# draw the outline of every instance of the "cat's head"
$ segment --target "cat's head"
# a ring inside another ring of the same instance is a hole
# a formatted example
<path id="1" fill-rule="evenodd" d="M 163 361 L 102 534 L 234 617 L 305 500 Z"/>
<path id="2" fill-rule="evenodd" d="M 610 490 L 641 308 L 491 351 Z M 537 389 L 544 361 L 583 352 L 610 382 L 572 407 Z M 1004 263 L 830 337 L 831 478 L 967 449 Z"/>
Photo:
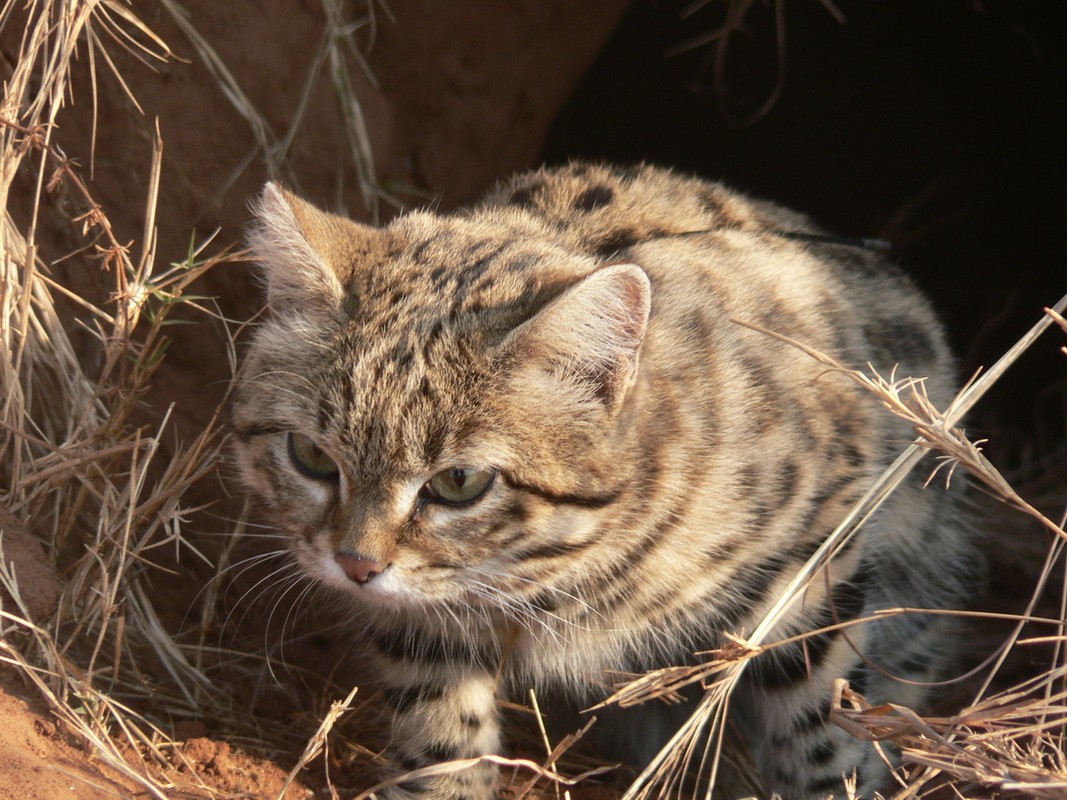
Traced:
<path id="1" fill-rule="evenodd" d="M 238 461 L 245 481 L 264 503 L 268 520 L 290 538 L 292 550 L 308 575 L 382 608 L 412 608 L 446 604 L 493 605 L 545 603 L 587 554 L 610 544 L 611 520 L 619 521 L 613 504 L 633 487 L 629 464 L 641 461 L 629 431 L 635 401 L 639 354 L 650 314 L 650 284 L 637 265 L 602 265 L 553 243 L 537 224 L 514 213 L 485 211 L 452 217 L 413 213 L 380 230 L 326 213 L 270 184 L 256 206 L 250 245 L 266 286 L 269 307 L 246 356 L 236 387 L 233 414 Z"/>

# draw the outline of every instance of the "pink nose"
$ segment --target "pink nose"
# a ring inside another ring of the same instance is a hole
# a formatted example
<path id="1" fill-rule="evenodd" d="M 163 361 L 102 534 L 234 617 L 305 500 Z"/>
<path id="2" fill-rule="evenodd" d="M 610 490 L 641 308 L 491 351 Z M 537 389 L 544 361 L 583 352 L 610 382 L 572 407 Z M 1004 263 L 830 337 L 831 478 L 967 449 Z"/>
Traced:
<path id="1" fill-rule="evenodd" d="M 382 573 L 386 567 L 371 559 L 340 552 L 335 554 L 334 560 L 343 570 L 349 579 L 359 584 L 366 584 L 374 577 Z"/>

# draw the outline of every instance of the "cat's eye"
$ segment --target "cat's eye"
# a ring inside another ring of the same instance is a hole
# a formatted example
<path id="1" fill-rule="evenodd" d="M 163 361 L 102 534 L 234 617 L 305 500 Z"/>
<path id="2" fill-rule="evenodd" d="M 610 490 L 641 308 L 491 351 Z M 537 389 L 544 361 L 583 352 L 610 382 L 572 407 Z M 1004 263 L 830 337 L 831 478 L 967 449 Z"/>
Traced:
<path id="1" fill-rule="evenodd" d="M 328 455 L 309 437 L 301 433 L 291 432 L 288 436 L 288 448 L 290 457 L 293 463 L 300 472 L 309 477 L 320 480 L 336 480 L 339 475 L 339 469 L 337 463 Z"/>
<path id="2" fill-rule="evenodd" d="M 451 505 L 462 505 L 474 502 L 485 494 L 492 484 L 497 472 L 491 469 L 461 468 L 452 468 L 437 473 L 424 485 L 423 493 L 429 500 Z"/>

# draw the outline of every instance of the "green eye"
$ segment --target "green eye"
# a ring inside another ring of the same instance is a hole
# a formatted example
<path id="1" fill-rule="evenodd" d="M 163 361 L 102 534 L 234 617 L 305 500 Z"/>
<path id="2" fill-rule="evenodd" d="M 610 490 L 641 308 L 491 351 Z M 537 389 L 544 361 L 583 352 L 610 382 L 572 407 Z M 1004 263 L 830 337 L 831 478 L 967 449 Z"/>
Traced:
<path id="1" fill-rule="evenodd" d="M 293 463 L 300 472 L 308 477 L 320 480 L 336 480 L 339 474 L 339 468 L 335 461 L 329 456 L 308 436 L 298 433 L 288 433 L 288 448 L 290 457 Z"/>
<path id="2" fill-rule="evenodd" d="M 450 505 L 464 505 L 479 499 L 491 487 L 497 471 L 490 469 L 454 468 L 439 472 L 431 478 L 424 488 L 424 492 L 431 500 Z"/>

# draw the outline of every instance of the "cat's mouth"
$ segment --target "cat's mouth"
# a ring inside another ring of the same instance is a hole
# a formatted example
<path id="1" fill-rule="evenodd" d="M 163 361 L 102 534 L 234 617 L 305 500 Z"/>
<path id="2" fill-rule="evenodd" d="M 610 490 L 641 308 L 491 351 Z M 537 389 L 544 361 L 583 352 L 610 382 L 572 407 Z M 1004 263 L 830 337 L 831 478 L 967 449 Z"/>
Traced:
<path id="1" fill-rule="evenodd" d="M 393 562 L 383 565 L 356 564 L 349 560 L 335 556 L 331 559 L 319 556 L 310 572 L 321 582 L 341 591 L 360 605 L 373 609 L 411 612 L 423 610 L 447 602 L 449 598 L 439 597 L 429 591 L 425 581 L 414 582 L 410 573 L 404 566 Z"/>
<path id="2" fill-rule="evenodd" d="M 342 593 L 360 605 L 372 609 L 403 611 L 419 611 L 443 605 L 485 612 L 501 611 L 514 600 L 509 593 L 482 577 L 471 584 L 459 576 L 456 569 L 413 568 L 393 561 L 383 564 L 356 553 L 336 553 L 332 555 L 319 551 L 305 553 L 301 560 L 309 577 Z"/>
<path id="3" fill-rule="evenodd" d="M 362 606 L 372 609 L 403 611 L 409 612 L 413 610 L 423 609 L 432 604 L 432 600 L 407 588 L 398 580 L 394 570 L 389 567 L 363 584 L 347 580 L 329 582 L 335 587 L 340 589 L 349 597 Z"/>
<path id="4" fill-rule="evenodd" d="M 309 577 L 320 583 L 340 591 L 364 604 L 398 607 L 409 607 L 420 604 L 415 593 L 399 578 L 396 566 L 392 563 L 383 564 L 360 555 L 340 553 L 331 556 L 320 552 L 305 552 L 300 559 Z"/>

